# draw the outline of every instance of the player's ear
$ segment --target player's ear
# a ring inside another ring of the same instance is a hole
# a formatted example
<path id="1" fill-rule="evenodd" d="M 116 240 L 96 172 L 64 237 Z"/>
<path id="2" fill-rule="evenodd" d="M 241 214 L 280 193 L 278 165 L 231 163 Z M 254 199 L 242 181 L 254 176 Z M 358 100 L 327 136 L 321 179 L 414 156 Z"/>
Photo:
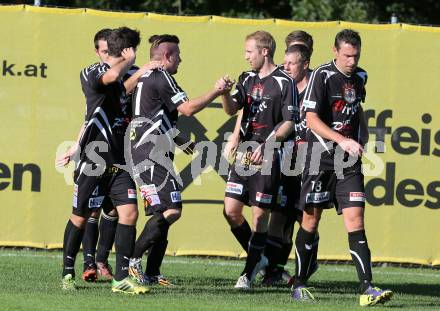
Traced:
<path id="1" fill-rule="evenodd" d="M 337 55 L 337 51 L 338 52 L 337 48 L 334 46 L 333 48 L 333 52 L 336 58 Z"/>
<path id="2" fill-rule="evenodd" d="M 265 57 L 268 56 L 268 49 L 266 48 L 262 48 L 261 50 L 261 54 Z"/>
<path id="3" fill-rule="evenodd" d="M 304 70 L 308 68 L 310 64 L 310 62 L 309 61 L 305 61 L 303 67 Z"/>

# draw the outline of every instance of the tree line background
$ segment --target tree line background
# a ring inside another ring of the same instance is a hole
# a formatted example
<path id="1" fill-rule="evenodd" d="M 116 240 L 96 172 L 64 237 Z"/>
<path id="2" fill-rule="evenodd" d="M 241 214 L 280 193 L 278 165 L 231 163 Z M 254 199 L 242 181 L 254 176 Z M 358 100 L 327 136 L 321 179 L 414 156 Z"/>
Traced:
<path id="1" fill-rule="evenodd" d="M 239 0 L 229 1 L 207 0 L 85 0 L 40 0 L 41 5 L 71 7 L 81 7 L 110 10 L 150 12 L 180 15 L 214 15 L 244 18 L 276 18 L 303 21 L 332 21 L 337 20 L 372 23 L 388 23 L 393 13 L 399 22 L 426 25 L 440 25 L 440 0 L 402 0 L 398 1 L 368 0 Z M 4 4 L 33 4 L 35 1 L 19 1 L 3 1 Z"/>

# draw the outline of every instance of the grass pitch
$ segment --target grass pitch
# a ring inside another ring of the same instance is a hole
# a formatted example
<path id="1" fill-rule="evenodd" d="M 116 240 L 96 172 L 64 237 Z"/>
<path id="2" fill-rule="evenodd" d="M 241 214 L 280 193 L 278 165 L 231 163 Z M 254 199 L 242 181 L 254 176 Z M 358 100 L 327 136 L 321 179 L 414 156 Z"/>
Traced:
<path id="1" fill-rule="evenodd" d="M 82 269 L 81 261 L 82 253 L 77 259 L 77 283 L 79 290 L 73 293 L 60 290 L 61 252 L 49 251 L 16 251 L 0 250 L 0 310 L 135 310 L 292 310 L 296 309 L 307 310 L 348 310 L 361 309 L 358 304 L 358 284 L 354 266 L 344 265 L 321 265 L 318 271 L 313 277 L 309 285 L 315 287 L 316 302 L 298 304 L 291 300 L 289 287 L 279 287 L 267 288 L 256 285 L 252 292 L 237 292 L 233 287 L 244 265 L 244 260 L 211 259 L 184 257 L 166 257 L 163 264 L 162 272 L 177 285 L 172 288 L 152 287 L 152 293 L 141 296 L 131 296 L 111 293 L 110 283 L 99 282 L 95 283 L 86 283 L 80 280 Z M 393 300 L 386 304 L 374 307 L 375 309 L 430 310 L 440 310 L 440 270 L 385 267 L 376 267 L 373 271 L 375 282 L 378 286 L 392 289 L 395 293 Z M 295 264 L 291 261 L 288 266 L 292 272 Z M 114 264 L 114 257 L 110 257 L 110 262 Z"/>

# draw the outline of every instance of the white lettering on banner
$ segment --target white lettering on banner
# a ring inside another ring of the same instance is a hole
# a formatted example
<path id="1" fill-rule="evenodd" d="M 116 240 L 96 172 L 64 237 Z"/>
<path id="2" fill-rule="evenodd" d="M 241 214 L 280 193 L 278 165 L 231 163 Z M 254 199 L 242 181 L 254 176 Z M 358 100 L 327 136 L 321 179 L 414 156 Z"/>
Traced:
<path id="1" fill-rule="evenodd" d="M 363 192 L 350 192 L 349 197 L 350 197 L 350 201 L 365 202 L 365 193 Z"/>
<path id="2" fill-rule="evenodd" d="M 173 203 L 180 202 L 182 201 L 181 196 L 181 195 L 180 191 L 175 191 L 170 193 L 171 200 Z"/>
<path id="3" fill-rule="evenodd" d="M 98 197 L 90 198 L 89 201 L 89 208 L 100 208 L 102 204 L 105 197 L 104 196 L 100 196 Z"/>
<path id="4" fill-rule="evenodd" d="M 325 202 L 330 200 L 330 192 L 328 191 L 324 192 L 308 193 L 306 196 L 306 203 L 320 203 Z"/>
<path id="5" fill-rule="evenodd" d="M 232 193 L 240 195 L 243 193 L 243 186 L 244 185 L 231 182 L 228 182 L 226 188 L 226 192 L 228 193 Z"/>
<path id="6" fill-rule="evenodd" d="M 267 204 L 270 204 L 272 200 L 272 195 L 267 194 L 259 192 L 257 192 L 256 195 L 256 201 L 259 202 Z"/>

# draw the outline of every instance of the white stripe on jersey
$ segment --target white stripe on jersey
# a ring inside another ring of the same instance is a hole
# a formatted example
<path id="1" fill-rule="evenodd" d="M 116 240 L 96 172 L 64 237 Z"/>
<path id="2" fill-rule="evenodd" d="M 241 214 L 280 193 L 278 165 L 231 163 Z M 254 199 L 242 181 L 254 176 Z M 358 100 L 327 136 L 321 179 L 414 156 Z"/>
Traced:
<path id="1" fill-rule="evenodd" d="M 284 77 L 280 77 L 272 76 L 278 83 L 281 92 L 283 91 L 283 87 L 282 83 L 285 79 L 285 81 L 290 81 Z"/>
<path id="2" fill-rule="evenodd" d="M 314 134 L 317 139 L 329 154 L 330 154 L 330 150 L 327 147 L 327 146 L 324 141 L 323 138 L 314 131 L 310 129 L 310 131 Z"/>
<path id="3" fill-rule="evenodd" d="M 88 80 L 86 76 L 85 71 L 87 69 L 83 69 L 82 71 L 82 75 L 86 82 L 87 81 L 88 83 Z"/>
<path id="4" fill-rule="evenodd" d="M 86 163 L 84 163 L 86 162 L 82 163 L 80 170 L 80 171 L 76 180 L 77 181 L 78 181 L 85 168 Z"/>
<path id="5" fill-rule="evenodd" d="M 177 87 L 173 81 L 171 77 L 168 72 L 164 70 L 160 70 L 164 75 L 170 86 L 175 93 L 179 93 L 179 91 Z"/>
<path id="6" fill-rule="evenodd" d="M 172 126 L 170 121 L 166 115 L 163 115 L 162 119 L 164 120 L 168 129 L 168 130 L 174 127 Z"/>
<path id="7" fill-rule="evenodd" d="M 94 113 L 98 113 L 103 119 L 107 126 L 110 133 L 110 134 L 114 134 L 112 132 L 111 126 L 109 122 L 108 118 L 105 113 L 105 111 L 101 108 L 103 107 L 97 107 Z"/>
<path id="8" fill-rule="evenodd" d="M 170 134 L 169 130 L 166 129 L 163 125 L 164 124 L 161 124 L 160 129 L 162 130 L 162 134 L 165 134 L 171 146 L 173 146 L 173 139 Z"/>
<path id="9" fill-rule="evenodd" d="M 291 82 L 293 91 L 292 92 L 293 100 L 292 98 L 293 106 L 297 108 L 295 110 L 298 114 L 298 119 L 294 121 L 299 122 L 300 104 L 297 99 L 298 99 L 298 96 L 295 96 L 295 94 L 300 95 L 296 93 L 298 93 L 298 90 L 295 83 L 295 80 L 290 77 L 287 73 L 282 70 L 279 71 L 286 76 L 289 80 Z"/>
<path id="10" fill-rule="evenodd" d="M 156 129 L 159 128 L 162 123 L 162 119 L 160 119 L 151 126 L 148 130 L 144 132 L 137 144 L 135 144 L 134 148 L 137 149 L 146 139 L 148 135 Z M 163 111 L 162 112 L 163 114 Z"/>
<path id="11" fill-rule="evenodd" d="M 311 90 L 312 90 L 316 74 L 319 70 L 325 67 L 331 66 L 331 63 L 327 63 L 327 64 L 322 65 L 315 69 L 312 73 L 311 77 L 310 77 L 308 85 L 305 92 L 304 98 L 304 102 L 309 101 L 310 97 Z"/>
<path id="12" fill-rule="evenodd" d="M 253 77 L 257 74 L 251 71 L 248 72 L 246 72 L 248 75 L 244 80 L 242 84 L 244 85 L 246 82 L 250 77 Z"/>
<path id="13" fill-rule="evenodd" d="M 107 142 L 111 143 L 110 142 L 108 138 L 107 133 L 104 128 L 101 122 L 95 117 L 96 118 L 92 118 L 89 122 L 87 128 L 93 124 L 97 124 L 96 125 L 102 134 L 103 134 L 107 141 Z"/>

